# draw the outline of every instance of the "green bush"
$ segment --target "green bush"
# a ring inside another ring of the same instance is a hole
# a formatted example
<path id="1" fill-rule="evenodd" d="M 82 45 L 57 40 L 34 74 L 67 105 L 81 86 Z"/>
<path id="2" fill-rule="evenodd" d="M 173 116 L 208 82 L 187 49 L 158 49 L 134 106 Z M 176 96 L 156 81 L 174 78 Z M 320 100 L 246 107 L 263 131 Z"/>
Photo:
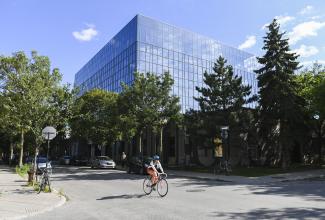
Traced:
<path id="1" fill-rule="evenodd" d="M 30 164 L 24 164 L 22 167 L 16 166 L 16 173 L 22 177 L 24 177 L 28 174 L 27 173 L 30 169 Z"/>

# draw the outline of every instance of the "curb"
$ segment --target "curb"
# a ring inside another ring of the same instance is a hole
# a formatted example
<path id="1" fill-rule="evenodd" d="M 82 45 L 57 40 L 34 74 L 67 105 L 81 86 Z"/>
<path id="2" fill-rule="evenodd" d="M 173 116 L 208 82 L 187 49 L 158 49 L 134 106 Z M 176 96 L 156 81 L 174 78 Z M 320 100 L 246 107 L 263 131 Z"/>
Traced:
<path id="1" fill-rule="evenodd" d="M 225 182 L 232 183 L 235 181 L 226 180 L 217 178 L 201 177 L 189 176 L 185 175 L 173 174 L 169 174 L 169 176 L 181 177 L 184 178 L 194 179 L 201 180 L 212 181 Z"/>
<path id="2" fill-rule="evenodd" d="M 61 198 L 59 202 L 55 205 L 44 209 L 39 211 L 30 213 L 23 215 L 10 218 L 5 218 L 5 220 L 16 220 L 25 218 L 34 216 L 47 212 L 54 210 L 54 209 L 59 207 L 65 204 L 66 203 L 66 199 L 65 196 L 59 195 L 57 193 L 57 197 L 58 196 Z M 57 192 L 57 191 L 53 189 L 53 192 L 54 190 L 56 194 Z"/>
<path id="3" fill-rule="evenodd" d="M 59 207 L 63 205 L 67 202 L 67 196 L 65 194 L 61 195 L 59 193 L 55 188 L 52 188 L 52 193 L 57 194 L 54 196 L 56 196 L 60 197 L 60 201 L 56 204 L 52 206 L 45 208 L 39 211 L 33 212 L 32 212 L 18 216 L 15 217 L 3 218 L 3 220 L 16 220 L 25 218 L 34 216 L 48 212 L 54 210 L 54 209 Z M 17 175 L 19 176 L 18 173 Z M 23 177 L 22 179 L 24 179 Z"/>

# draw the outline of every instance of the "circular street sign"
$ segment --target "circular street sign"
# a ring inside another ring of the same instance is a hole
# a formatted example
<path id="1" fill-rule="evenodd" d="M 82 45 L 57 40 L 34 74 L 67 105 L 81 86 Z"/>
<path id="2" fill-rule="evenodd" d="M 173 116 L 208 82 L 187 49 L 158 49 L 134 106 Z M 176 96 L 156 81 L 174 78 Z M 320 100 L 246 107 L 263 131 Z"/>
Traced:
<path id="1" fill-rule="evenodd" d="M 55 138 L 57 133 L 55 128 L 50 126 L 45 127 L 42 131 L 42 137 L 47 140 L 51 140 Z"/>

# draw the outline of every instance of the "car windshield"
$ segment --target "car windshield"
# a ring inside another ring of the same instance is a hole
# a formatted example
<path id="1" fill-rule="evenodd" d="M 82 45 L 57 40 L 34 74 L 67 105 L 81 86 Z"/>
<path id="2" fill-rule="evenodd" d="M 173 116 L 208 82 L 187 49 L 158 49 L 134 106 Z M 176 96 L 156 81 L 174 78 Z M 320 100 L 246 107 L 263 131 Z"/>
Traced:
<path id="1" fill-rule="evenodd" d="M 101 156 L 96 158 L 99 160 L 110 160 L 112 159 L 106 156 Z"/>
<path id="2" fill-rule="evenodd" d="M 46 163 L 47 159 L 46 161 L 46 158 L 37 158 L 37 163 Z"/>

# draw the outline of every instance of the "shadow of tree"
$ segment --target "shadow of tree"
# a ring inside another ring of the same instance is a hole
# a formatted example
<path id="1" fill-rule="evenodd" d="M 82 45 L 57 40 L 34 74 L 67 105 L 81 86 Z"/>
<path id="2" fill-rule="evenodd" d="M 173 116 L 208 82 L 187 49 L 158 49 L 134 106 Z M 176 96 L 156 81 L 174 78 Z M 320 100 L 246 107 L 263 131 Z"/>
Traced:
<path id="1" fill-rule="evenodd" d="M 324 181 L 309 181 L 303 180 L 305 181 L 286 182 L 276 183 L 261 185 L 251 185 L 247 186 L 253 194 L 262 195 L 280 195 L 289 197 L 292 196 L 299 196 L 304 197 L 304 199 L 312 201 L 325 201 Z"/>
<path id="2" fill-rule="evenodd" d="M 99 199 L 96 200 L 102 200 L 117 199 L 126 199 L 141 198 L 147 196 L 144 194 L 124 194 L 120 195 L 110 196 L 103 197 Z"/>
<path id="3" fill-rule="evenodd" d="M 325 209 L 315 208 L 291 208 L 279 209 L 273 210 L 275 209 L 268 209 L 263 208 L 259 209 L 256 209 L 248 212 L 242 213 L 236 213 L 218 212 L 214 212 L 210 215 L 208 216 L 218 218 L 241 219 L 311 219 L 309 218 L 317 219 L 324 219 L 325 217 Z"/>

